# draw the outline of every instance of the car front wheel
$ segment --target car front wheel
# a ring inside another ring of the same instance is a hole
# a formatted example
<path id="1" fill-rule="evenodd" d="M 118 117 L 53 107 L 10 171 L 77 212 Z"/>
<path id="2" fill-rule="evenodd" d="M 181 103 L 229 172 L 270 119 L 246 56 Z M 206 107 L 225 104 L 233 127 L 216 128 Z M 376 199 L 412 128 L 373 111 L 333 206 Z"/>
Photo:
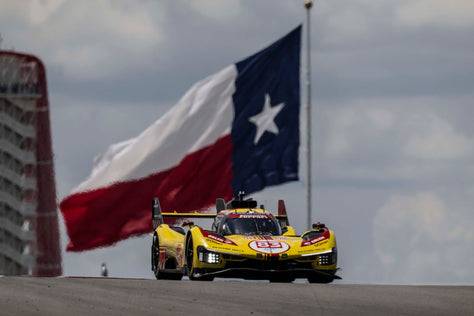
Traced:
<path id="1" fill-rule="evenodd" d="M 186 256 L 187 274 L 190 280 L 195 281 L 213 281 L 214 277 L 210 276 L 203 275 L 201 276 L 200 277 L 198 273 L 196 273 L 196 269 L 193 264 L 195 255 L 196 255 L 194 251 L 194 246 L 192 237 L 191 236 L 187 238 L 186 247 Z"/>

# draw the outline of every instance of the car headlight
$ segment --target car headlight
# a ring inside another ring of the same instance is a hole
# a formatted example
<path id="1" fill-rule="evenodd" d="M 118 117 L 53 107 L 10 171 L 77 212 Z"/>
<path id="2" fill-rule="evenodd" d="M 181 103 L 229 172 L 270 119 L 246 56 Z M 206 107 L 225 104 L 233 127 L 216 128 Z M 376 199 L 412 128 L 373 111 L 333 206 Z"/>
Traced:
<path id="1" fill-rule="evenodd" d="M 210 252 L 202 246 L 198 246 L 198 250 L 197 248 L 198 254 L 198 260 L 201 262 L 211 264 L 218 264 L 220 259 L 220 255 L 217 253 Z"/>
<path id="2" fill-rule="evenodd" d="M 331 265 L 336 263 L 337 261 L 337 248 L 335 247 L 333 247 L 331 253 L 323 254 L 318 256 L 318 264 L 321 265 Z"/>

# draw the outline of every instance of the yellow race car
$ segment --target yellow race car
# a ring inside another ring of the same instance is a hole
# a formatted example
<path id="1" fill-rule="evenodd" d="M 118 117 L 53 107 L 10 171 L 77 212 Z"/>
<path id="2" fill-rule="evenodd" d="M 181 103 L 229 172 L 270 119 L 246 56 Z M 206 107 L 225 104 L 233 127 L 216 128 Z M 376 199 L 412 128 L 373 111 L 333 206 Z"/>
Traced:
<path id="1" fill-rule="evenodd" d="M 226 204 L 223 199 L 217 199 L 216 204 L 217 213 L 212 214 L 192 213 L 162 213 L 157 197 L 153 200 L 152 215 L 154 231 L 151 252 L 151 261 L 152 269 L 157 279 L 180 279 L 186 274 L 190 280 L 212 281 L 216 277 L 267 280 L 271 282 L 291 282 L 298 278 L 307 278 L 310 283 L 328 283 L 341 278 L 335 274 L 337 270 L 337 247 L 334 233 L 321 223 L 313 224 L 313 229 L 298 236 L 288 222 L 284 201 L 279 201 L 278 215 L 273 215 L 262 206 L 257 209 L 257 201 L 250 199 L 245 200 L 242 192 L 237 200 L 233 200 Z M 182 227 L 170 226 L 164 223 L 163 218 L 214 218 L 211 230 L 204 229 L 189 221 L 184 221 Z"/>

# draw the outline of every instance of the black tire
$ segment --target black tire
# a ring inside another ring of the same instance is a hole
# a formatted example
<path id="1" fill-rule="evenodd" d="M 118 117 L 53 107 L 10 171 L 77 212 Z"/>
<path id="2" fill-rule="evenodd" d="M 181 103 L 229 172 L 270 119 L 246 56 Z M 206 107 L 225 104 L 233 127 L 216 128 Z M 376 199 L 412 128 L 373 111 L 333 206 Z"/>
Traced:
<path id="1" fill-rule="evenodd" d="M 171 273 L 163 272 L 165 271 L 159 269 L 160 262 L 159 253 L 160 255 L 159 245 L 159 241 L 157 236 L 156 233 L 153 237 L 152 252 L 152 269 L 157 280 L 163 279 L 170 280 L 181 280 L 183 275 L 180 273 Z"/>
<path id="2" fill-rule="evenodd" d="M 158 236 L 154 235 L 153 238 L 151 249 L 151 266 L 152 270 L 156 276 L 156 271 L 158 270 L 159 264 L 159 247 L 157 237 Z"/>
<path id="3" fill-rule="evenodd" d="M 189 236 L 186 241 L 186 247 L 185 254 L 186 256 L 187 274 L 190 280 L 195 281 L 213 281 L 214 277 L 210 276 L 202 276 L 198 277 L 194 276 L 195 272 L 195 270 L 193 266 L 194 254 L 193 240 L 191 236 Z"/>
<path id="4" fill-rule="evenodd" d="M 186 260 L 186 268 L 187 274 L 190 280 L 197 280 L 197 278 L 193 276 L 194 272 L 193 269 L 194 251 L 193 244 L 193 240 L 191 236 L 188 236 L 188 237 L 186 241 L 186 248 L 185 252 Z"/>
<path id="5" fill-rule="evenodd" d="M 315 274 L 309 277 L 308 278 L 308 282 L 311 283 L 327 284 L 333 282 L 334 278 L 334 276 L 330 273 L 322 273 L 320 274 Z"/>

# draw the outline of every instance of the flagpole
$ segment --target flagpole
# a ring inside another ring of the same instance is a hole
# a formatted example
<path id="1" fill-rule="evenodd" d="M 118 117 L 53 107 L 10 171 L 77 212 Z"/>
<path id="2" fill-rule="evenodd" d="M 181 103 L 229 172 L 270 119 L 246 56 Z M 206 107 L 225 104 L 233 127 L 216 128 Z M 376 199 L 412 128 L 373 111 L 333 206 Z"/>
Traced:
<path id="1" fill-rule="evenodd" d="M 310 11 L 313 4 L 311 0 L 305 0 L 305 6 L 307 13 L 306 33 L 307 35 L 307 70 L 306 72 L 307 76 L 306 80 L 307 90 L 307 106 L 306 104 L 307 112 L 307 224 L 310 230 L 311 228 L 312 212 L 312 179 L 311 156 L 311 94 L 311 73 L 310 48 L 311 50 L 310 41 Z"/>

